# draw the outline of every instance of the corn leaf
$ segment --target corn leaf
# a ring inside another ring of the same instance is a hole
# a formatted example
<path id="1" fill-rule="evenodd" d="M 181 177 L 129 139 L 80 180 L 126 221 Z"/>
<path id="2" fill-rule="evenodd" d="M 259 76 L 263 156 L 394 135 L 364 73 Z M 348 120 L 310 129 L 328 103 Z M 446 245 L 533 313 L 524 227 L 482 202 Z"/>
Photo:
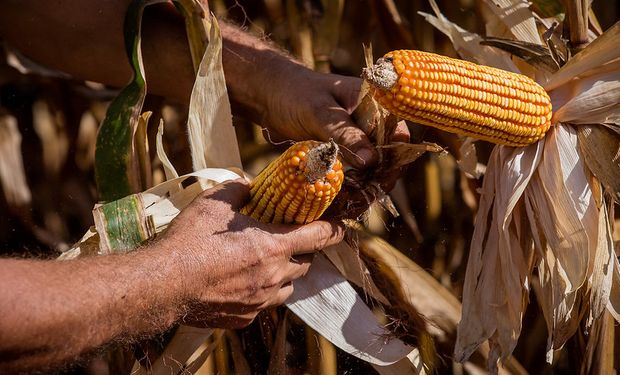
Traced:
<path id="1" fill-rule="evenodd" d="M 515 38 L 519 41 L 540 45 L 541 42 L 536 25 L 534 16 L 532 12 L 529 8 L 530 4 L 526 1 L 522 0 L 485 0 L 485 2 L 498 19 L 502 22 Z"/>
<path id="2" fill-rule="evenodd" d="M 146 92 L 146 82 L 140 47 L 142 14 L 145 7 L 157 1 L 134 0 L 130 3 L 126 14 L 123 33 L 125 40 L 126 51 L 133 73 L 133 77 L 131 81 L 111 103 L 98 133 L 95 156 L 95 175 L 100 199 L 104 201 L 112 201 L 142 190 L 142 183 L 140 179 L 140 170 L 137 153 L 134 147 L 134 136 L 136 132 Z"/>
<path id="3" fill-rule="evenodd" d="M 396 338 L 385 340 L 390 336 L 390 332 L 379 324 L 370 310 L 347 281 L 329 261 L 322 255 L 317 255 L 307 275 L 294 281 L 294 290 L 293 294 L 286 303 L 287 307 L 307 324 L 335 345 L 352 355 L 370 363 L 382 366 L 386 366 L 394 363 L 407 356 L 413 349 Z"/>
<path id="4" fill-rule="evenodd" d="M 614 198 L 616 202 L 620 202 L 620 134 L 613 131 L 602 126 L 592 125 L 582 125 L 577 128 L 580 150 L 589 169 L 599 180 L 609 194 Z"/>
<path id="5" fill-rule="evenodd" d="M 620 43 L 620 21 L 610 28 L 598 38 L 591 42 L 587 47 L 572 58 L 546 82 L 544 86 L 547 91 L 551 91 L 570 81 L 575 77 L 585 73 L 592 69 L 606 64 L 620 58 L 620 48 L 617 47 Z"/>
<path id="6" fill-rule="evenodd" d="M 164 171 L 166 180 L 174 179 L 179 177 L 178 173 L 172 164 L 164 150 L 163 145 L 163 130 L 164 132 L 163 120 L 160 120 L 158 131 L 156 137 L 156 147 L 157 155 L 162 164 Z"/>
<path id="7" fill-rule="evenodd" d="M 490 367 L 494 369 L 500 352 L 503 357 L 512 352 L 521 329 L 521 318 L 528 291 L 528 277 L 532 264 L 531 244 L 524 241 L 521 235 L 525 230 L 521 218 L 523 214 L 521 207 L 515 212 L 517 205 L 533 176 L 542 157 L 543 143 L 539 142 L 525 148 L 495 147 L 491 155 L 483 183 L 479 207 L 475 220 L 476 224 L 471 244 L 463 294 L 463 315 L 458 327 L 455 354 L 456 359 L 461 362 L 467 359 L 485 340 L 490 339 L 492 349 L 489 359 Z"/>
<path id="8" fill-rule="evenodd" d="M 554 110 L 552 122 L 564 122 L 576 124 L 588 124 L 599 123 L 620 124 L 620 59 L 602 67 L 593 69 L 555 89 L 550 94 Z"/>
<path id="9" fill-rule="evenodd" d="M 241 161 L 235 133 L 232 123 L 232 117 L 222 65 L 222 41 L 219 27 L 214 17 L 210 33 L 210 42 L 205 51 L 199 68 L 190 101 L 188 124 L 188 130 L 194 170 L 198 170 L 210 167 L 234 167 L 241 168 Z"/>
<path id="10" fill-rule="evenodd" d="M 538 270 L 542 293 L 538 295 L 548 327 L 549 335 L 547 360 L 551 362 L 553 350 L 561 348 L 564 344 L 575 332 L 578 327 L 582 309 L 588 308 L 582 302 L 583 291 L 588 289 L 586 281 L 595 261 L 598 236 L 598 212 L 583 160 L 578 153 L 577 138 L 575 130 L 567 126 L 558 126 L 545 139 L 545 153 L 538 170 L 526 192 L 525 200 L 528 217 L 537 252 L 540 256 Z M 593 311 L 598 315 L 601 311 Z"/>

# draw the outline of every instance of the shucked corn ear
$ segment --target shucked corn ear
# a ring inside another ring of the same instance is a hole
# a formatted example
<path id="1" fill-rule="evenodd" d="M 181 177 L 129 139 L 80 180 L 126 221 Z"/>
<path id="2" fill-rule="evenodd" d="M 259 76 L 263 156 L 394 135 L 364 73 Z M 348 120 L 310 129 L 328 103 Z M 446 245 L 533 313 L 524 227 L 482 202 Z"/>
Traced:
<path id="1" fill-rule="evenodd" d="M 340 190 L 344 179 L 342 164 L 338 157 L 338 147 L 335 142 L 302 141 L 293 145 L 274 161 L 269 164 L 250 184 L 251 201 L 241 209 L 241 213 L 266 223 L 292 223 L 303 224 L 311 222 L 319 218 L 330 204 Z"/>
<path id="2" fill-rule="evenodd" d="M 364 70 L 363 76 L 371 85 L 375 99 L 388 111 L 402 118 L 450 132 L 509 146 L 525 146 L 541 139 L 549 128 L 550 124 L 552 106 L 548 95 L 543 88 L 530 78 L 523 75 L 426 52 L 411 50 L 396 50 L 388 53 L 373 66 Z"/>

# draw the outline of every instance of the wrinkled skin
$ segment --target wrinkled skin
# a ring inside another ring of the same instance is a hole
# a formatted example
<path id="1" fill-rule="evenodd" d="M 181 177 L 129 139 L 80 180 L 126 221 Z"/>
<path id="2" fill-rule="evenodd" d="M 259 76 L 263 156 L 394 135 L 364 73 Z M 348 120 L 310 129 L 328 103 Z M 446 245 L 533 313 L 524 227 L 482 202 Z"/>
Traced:
<path id="1" fill-rule="evenodd" d="M 248 325 L 260 310 L 283 303 L 293 292 L 292 281 L 306 273 L 315 252 L 342 240 L 343 227 L 321 220 L 304 226 L 262 224 L 237 212 L 248 199 L 248 185 L 240 180 L 223 184 L 200 195 L 174 219 L 169 228 L 157 241 L 131 253 L 58 262 L 20 259 L 0 259 L 0 283 L 3 287 L 0 297 L 0 373 L 12 373 L 53 367 L 76 358 L 112 341 L 131 341 L 158 333 L 180 322 L 212 327 L 237 328 Z"/>
<path id="2" fill-rule="evenodd" d="M 343 235 L 343 227 L 321 220 L 304 226 L 264 224 L 237 212 L 247 200 L 249 190 L 242 179 L 215 188 L 198 198 L 174 220 L 162 239 L 162 243 L 191 243 L 190 255 L 210 266 L 211 272 L 200 271 L 191 279 L 197 290 L 190 300 L 194 312 L 184 319 L 191 322 L 198 322 L 214 327 L 240 328 L 249 324 L 260 310 L 282 304 L 293 292 L 292 281 L 302 276 L 307 272 L 315 252 L 340 241 Z M 216 254 L 212 249 L 220 249 Z"/>

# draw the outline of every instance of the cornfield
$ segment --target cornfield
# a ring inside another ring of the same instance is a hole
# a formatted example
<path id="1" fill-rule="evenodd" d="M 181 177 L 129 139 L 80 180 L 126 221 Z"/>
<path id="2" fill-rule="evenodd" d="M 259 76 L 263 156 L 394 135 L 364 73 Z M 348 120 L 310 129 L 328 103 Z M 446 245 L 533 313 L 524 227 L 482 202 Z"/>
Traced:
<path id="1" fill-rule="evenodd" d="M 320 216 L 345 220 L 348 229 L 346 241 L 321 252 L 305 277 L 295 282 L 295 294 L 284 306 L 262 312 L 248 328 L 228 330 L 179 326 L 152 339 L 130 345 L 116 345 L 64 371 L 68 373 L 243 374 L 278 373 L 308 374 L 527 373 L 615 373 L 620 367 L 620 216 L 614 212 L 620 197 L 620 5 L 614 1 L 523 0 L 320 0 L 208 1 L 208 13 L 199 0 L 174 0 L 186 23 L 196 80 L 189 105 L 148 92 L 140 52 L 140 24 L 149 1 L 132 1 L 124 32 L 135 78 L 125 89 L 77 79 L 34 62 L 8 43 L 3 43 L 0 84 L 0 250 L 2 256 L 67 260 L 130 251 L 165 230 L 171 219 L 200 192 L 228 179 L 257 177 L 251 185 L 252 200 L 241 212 L 265 222 L 307 223 Z M 368 175 L 342 165 L 337 144 L 273 139 L 269 131 L 236 112 L 228 100 L 221 59 L 222 43 L 217 19 L 228 19 L 260 38 L 269 39 L 314 71 L 366 78 L 353 117 L 368 131 L 379 153 L 379 165 Z M 292 169 L 306 167 L 306 156 L 314 146 L 329 149 L 330 159 L 321 175 L 311 178 L 311 194 L 302 197 Z M 409 143 L 391 141 L 397 123 L 405 120 L 412 137 Z M 387 60 L 394 78 L 388 86 L 374 79 Z M 393 189 L 386 194 L 380 185 L 380 177 L 401 173 Z M 356 192 L 370 207 L 351 207 Z M 120 164 L 113 161 L 119 152 L 129 156 Z"/>

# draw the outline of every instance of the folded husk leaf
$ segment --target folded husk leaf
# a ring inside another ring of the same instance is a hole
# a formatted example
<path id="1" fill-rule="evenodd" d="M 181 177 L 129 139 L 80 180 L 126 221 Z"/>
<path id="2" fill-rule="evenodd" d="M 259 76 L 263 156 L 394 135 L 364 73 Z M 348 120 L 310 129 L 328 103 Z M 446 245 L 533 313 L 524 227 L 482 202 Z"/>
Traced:
<path id="1" fill-rule="evenodd" d="M 294 290 L 293 294 L 286 303 L 288 308 L 312 328 L 335 345 L 349 353 L 367 362 L 381 366 L 388 366 L 407 356 L 413 349 L 395 338 L 391 338 L 391 333 L 377 322 L 371 311 L 347 281 L 329 261 L 322 255 L 318 255 L 313 262 L 311 267 L 306 276 L 294 281 Z"/>

